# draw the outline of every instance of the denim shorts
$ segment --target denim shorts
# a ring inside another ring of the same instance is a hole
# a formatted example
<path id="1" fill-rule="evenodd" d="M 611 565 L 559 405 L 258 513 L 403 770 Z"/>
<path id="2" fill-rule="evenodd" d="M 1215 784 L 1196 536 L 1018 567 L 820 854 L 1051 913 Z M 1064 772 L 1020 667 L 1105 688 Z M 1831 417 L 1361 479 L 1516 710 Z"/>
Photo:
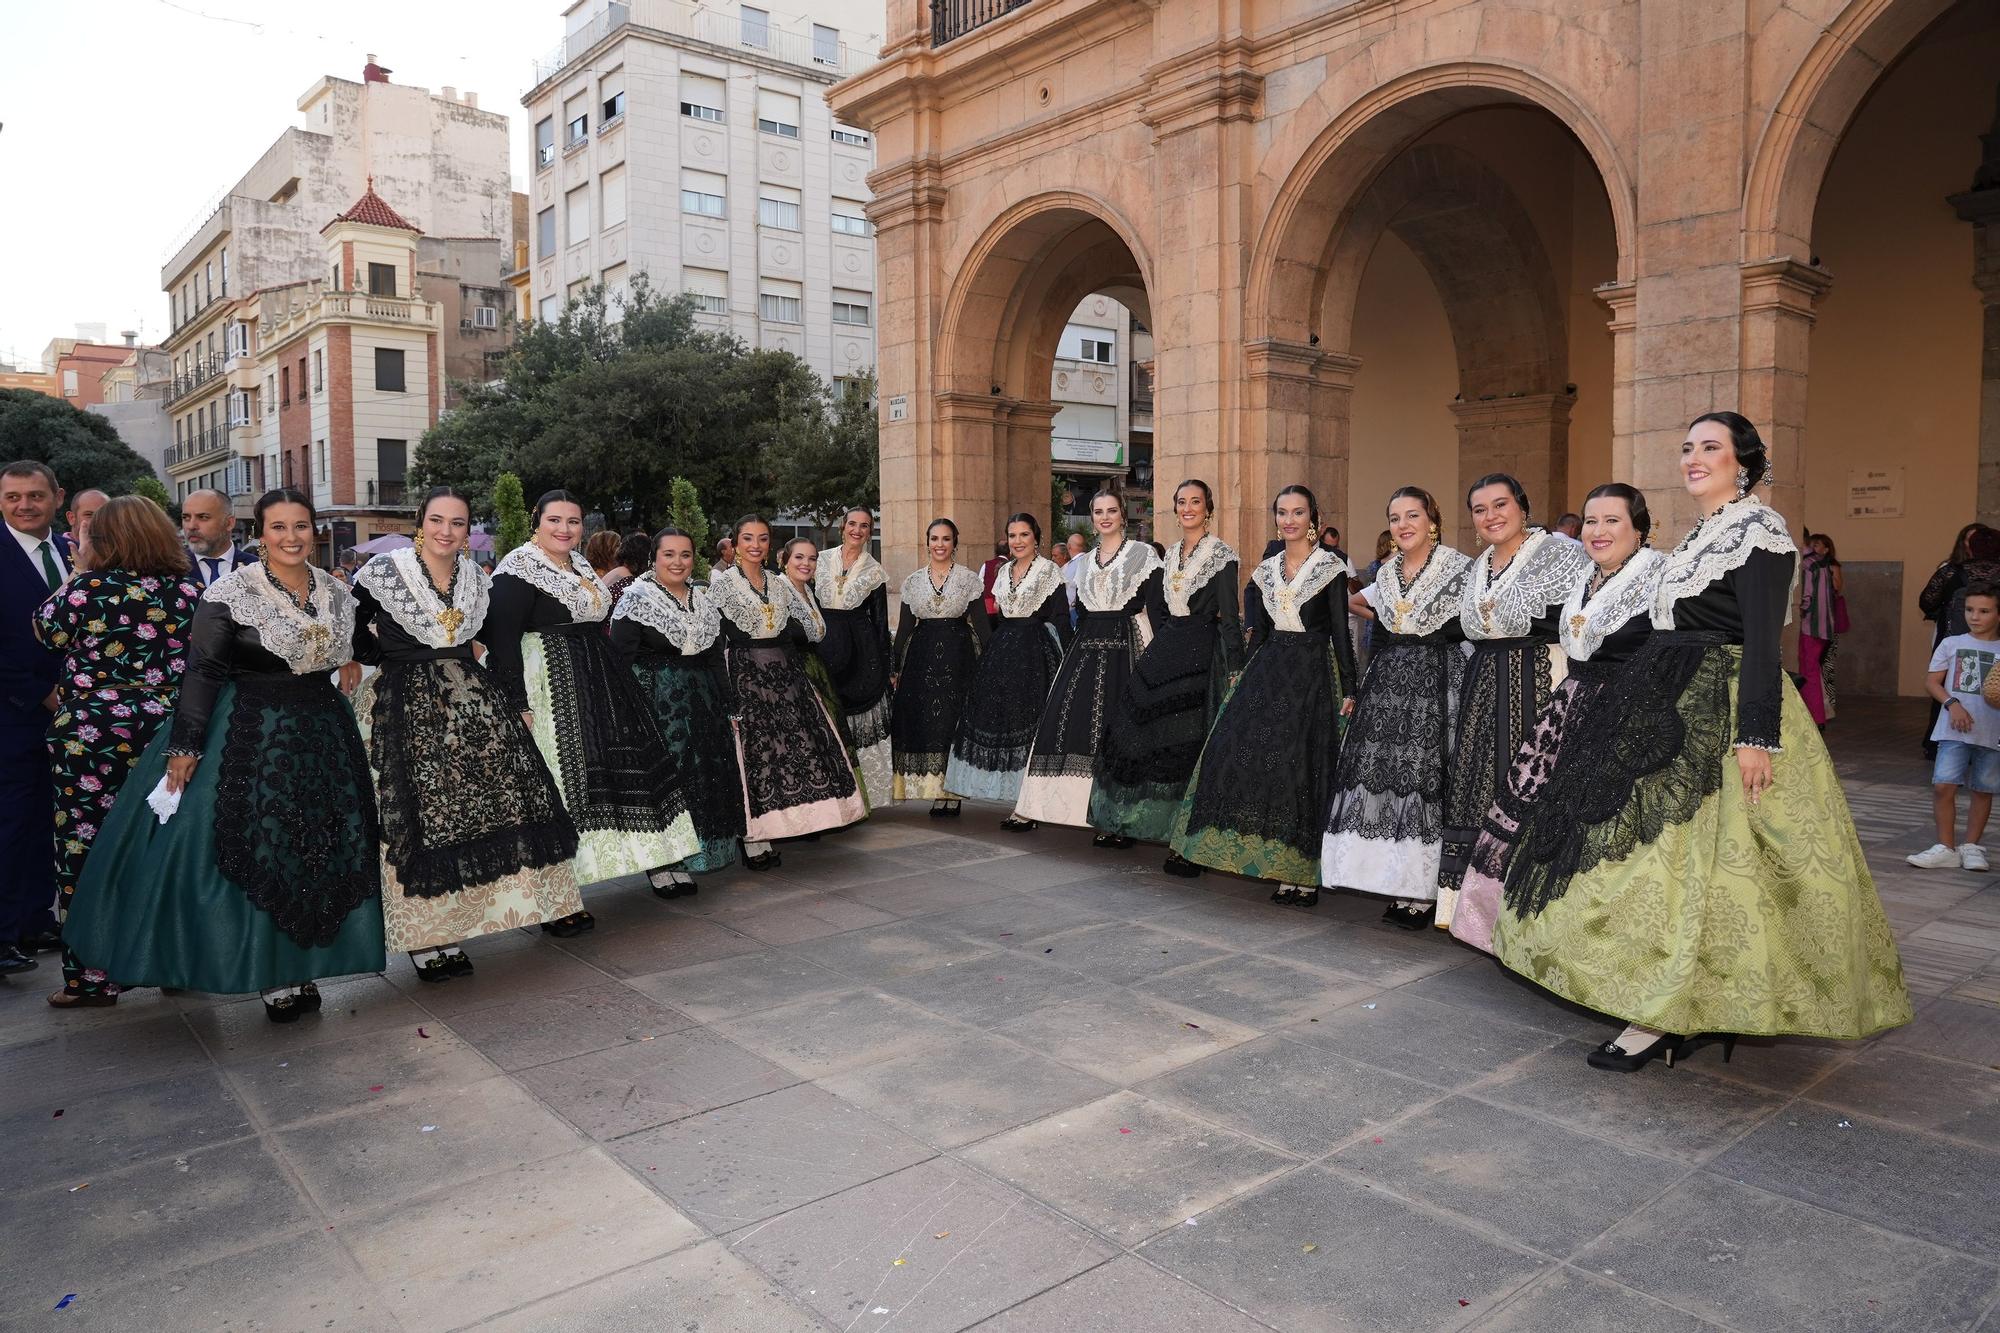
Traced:
<path id="1" fill-rule="evenodd" d="M 1969 785 L 1973 791 L 1984 794 L 2000 794 L 2000 750 L 1952 740 L 1939 740 L 1933 775 L 1933 785 Z"/>

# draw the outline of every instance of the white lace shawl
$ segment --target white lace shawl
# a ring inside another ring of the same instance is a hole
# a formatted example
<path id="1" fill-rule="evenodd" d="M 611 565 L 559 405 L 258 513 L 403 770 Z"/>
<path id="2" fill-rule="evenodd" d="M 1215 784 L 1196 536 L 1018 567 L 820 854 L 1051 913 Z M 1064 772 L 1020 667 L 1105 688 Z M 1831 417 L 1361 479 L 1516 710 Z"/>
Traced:
<path id="1" fill-rule="evenodd" d="M 941 589 L 932 583 L 928 566 L 919 569 L 906 578 L 901 590 L 901 604 L 919 619 L 952 619 L 964 616 L 971 604 L 982 599 L 984 593 L 982 581 L 977 573 L 961 565 L 954 564 Z"/>
<path id="2" fill-rule="evenodd" d="M 1471 563 L 1461 594 L 1460 615 L 1466 638 L 1473 640 L 1521 639 L 1531 633 L 1533 619 L 1564 603 L 1576 581 L 1593 567 L 1581 543 L 1560 534 L 1536 528 L 1496 579 L 1491 576 L 1492 547 L 1485 548 Z"/>
<path id="3" fill-rule="evenodd" d="M 570 552 L 570 563 L 566 570 L 560 567 L 531 540 L 509 552 L 495 567 L 494 576 L 509 573 L 565 606 L 575 622 L 604 621 L 609 611 L 610 594 L 584 556 L 574 549 Z"/>
<path id="4" fill-rule="evenodd" d="M 699 654 L 715 643 L 720 627 L 719 612 L 707 589 L 699 585 L 689 585 L 687 605 L 683 605 L 649 573 L 635 578 L 627 584 L 611 614 L 611 620 L 628 619 L 659 633 L 683 655 Z"/>
<path id="5" fill-rule="evenodd" d="M 1753 496 L 1734 502 L 1697 525 L 1668 558 L 1653 603 L 1653 622 L 1656 630 L 1675 630 L 1674 607 L 1679 601 L 1696 597 L 1718 579 L 1743 565 L 1753 551 L 1796 555 L 1797 549 L 1780 515 Z M 1787 597 L 1785 623 L 1789 623 L 1796 597 Z"/>
<path id="6" fill-rule="evenodd" d="M 354 576 L 354 582 L 370 591 L 386 614 L 414 639 L 432 648 L 447 648 L 473 642 L 483 624 L 489 603 L 490 577 L 471 559 L 461 552 L 455 562 L 448 605 L 438 594 L 414 547 L 373 556 Z"/>
<path id="7" fill-rule="evenodd" d="M 1583 575 L 1565 603 L 1561 615 L 1559 643 L 1566 657 L 1573 661 L 1588 661 L 1608 636 L 1636 618 L 1650 614 L 1655 592 L 1666 563 L 1666 557 L 1658 551 L 1641 547 L 1585 604 L 1584 596 L 1595 570 Z"/>
<path id="8" fill-rule="evenodd" d="M 799 621 L 809 642 L 818 643 L 825 639 L 826 625 L 813 591 L 810 587 L 802 589 L 787 577 L 784 581 L 792 596 L 793 605 L 792 609 L 793 617 Z"/>
<path id="9" fill-rule="evenodd" d="M 1282 571 L 1286 553 L 1282 548 L 1259 564 L 1251 579 L 1259 588 L 1265 609 L 1277 631 L 1302 632 L 1304 628 L 1301 612 L 1303 606 L 1327 587 L 1335 577 L 1346 572 L 1345 563 L 1324 548 L 1315 547 L 1288 583 L 1284 580 Z M 1337 615 L 1348 615 L 1347 607 L 1336 608 Z"/>
<path id="10" fill-rule="evenodd" d="M 1162 589 L 1170 614 L 1177 617 L 1189 616 L 1191 599 L 1228 564 L 1238 560 L 1237 553 L 1218 537 L 1210 533 L 1199 540 L 1192 555 L 1183 563 L 1181 543 L 1177 541 L 1168 546 L 1166 555 L 1161 563 L 1163 583 Z"/>
<path id="11" fill-rule="evenodd" d="M 1013 560 L 1009 560 L 997 571 L 991 593 L 1002 617 L 1018 619 L 1033 617 L 1062 581 L 1061 568 L 1045 556 L 1037 555 L 1031 563 L 1027 575 L 1018 586 L 1013 583 Z"/>
<path id="12" fill-rule="evenodd" d="M 745 634 L 756 640 L 776 639 L 789 623 L 796 600 L 791 594 L 791 585 L 783 575 L 767 569 L 765 573 L 765 597 L 759 597 L 737 565 L 733 565 L 711 576 L 710 591 L 720 613 Z"/>
<path id="13" fill-rule="evenodd" d="M 852 567 L 842 569 L 843 549 L 836 547 L 820 557 L 814 583 L 814 589 L 819 605 L 839 611 L 851 611 L 859 608 L 875 590 L 886 583 L 886 573 L 880 563 L 865 549 Z"/>
<path id="14" fill-rule="evenodd" d="M 1437 545 L 1413 585 L 1406 589 L 1402 583 L 1400 551 L 1381 563 L 1376 575 L 1376 609 L 1386 629 L 1394 634 L 1418 637 L 1435 632 L 1459 615 L 1462 590 L 1472 560 L 1454 548 Z"/>
<path id="15" fill-rule="evenodd" d="M 1133 598 L 1149 574 L 1161 564 L 1160 557 L 1149 544 L 1127 537 L 1108 565 L 1100 565 L 1097 547 L 1087 554 L 1086 563 L 1076 578 L 1076 600 L 1083 609 L 1094 612 L 1121 611 Z"/>
<path id="16" fill-rule="evenodd" d="M 263 648 L 285 661 L 296 675 L 333 671 L 352 659 L 356 603 L 352 593 L 336 580 L 308 566 L 310 615 L 300 610 L 273 582 L 262 563 L 240 566 L 224 575 L 208 587 L 203 600 L 222 603 L 239 626 L 255 631 Z"/>

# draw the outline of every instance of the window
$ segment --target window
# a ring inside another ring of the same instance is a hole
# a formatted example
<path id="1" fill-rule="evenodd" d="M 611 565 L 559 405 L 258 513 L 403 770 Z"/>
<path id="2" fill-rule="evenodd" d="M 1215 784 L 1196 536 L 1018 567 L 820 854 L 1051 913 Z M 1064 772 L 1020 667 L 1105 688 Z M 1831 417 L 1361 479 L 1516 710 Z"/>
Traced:
<path id="1" fill-rule="evenodd" d="M 386 505 L 398 505 L 406 503 L 405 486 L 407 475 L 407 439 L 377 439 L 375 443 L 379 501 Z"/>
<path id="2" fill-rule="evenodd" d="M 718 218 L 726 216 L 725 205 L 726 178 L 717 174 L 686 169 L 681 171 L 681 206 L 683 212 Z"/>
<path id="3" fill-rule="evenodd" d="M 395 265 L 372 262 L 368 262 L 368 293 L 372 295 L 393 297 L 397 295 L 397 275 Z"/>
<path id="4" fill-rule="evenodd" d="M 212 262 L 204 265 L 204 304 L 213 299 L 215 294 L 214 281 L 214 266 Z"/>
<path id="5" fill-rule="evenodd" d="M 555 210 L 551 207 L 540 211 L 537 216 L 537 258 L 548 258 L 555 252 L 556 244 Z"/>
<path id="6" fill-rule="evenodd" d="M 327 480 L 328 474 L 328 465 L 326 441 L 322 439 L 315 442 L 314 448 L 315 456 L 315 475 L 317 480 L 323 482 Z"/>
<path id="7" fill-rule="evenodd" d="M 728 274 L 722 271 L 686 267 L 683 272 L 682 289 L 693 297 L 699 312 L 720 315 L 727 314 Z"/>
<path id="8" fill-rule="evenodd" d="M 178 294 L 170 292 L 170 327 L 177 329 L 180 323 Z"/>
<path id="9" fill-rule="evenodd" d="M 601 78 L 599 88 L 601 107 L 599 126 L 600 133 L 625 114 L 625 96 L 622 69 L 615 70 Z"/>
<path id="10" fill-rule="evenodd" d="M 267 374 L 264 390 L 265 415 L 270 415 L 275 413 L 278 400 L 276 393 L 276 376 Z"/>
<path id="11" fill-rule="evenodd" d="M 566 192 L 565 201 L 565 244 L 574 245 L 588 238 L 590 231 L 590 193 L 587 185 Z"/>
<path id="12" fill-rule="evenodd" d="M 871 297 L 869 293 L 836 289 L 832 293 L 833 305 L 833 323 L 837 325 L 849 325 L 866 326 L 871 323 Z"/>
<path id="13" fill-rule="evenodd" d="M 588 136 L 589 118 L 585 96 L 579 95 L 565 103 L 564 115 L 566 124 L 565 150 L 573 148 L 586 140 Z"/>
<path id="14" fill-rule="evenodd" d="M 793 231 L 801 230 L 800 211 L 800 193 L 796 190 L 766 184 L 760 186 L 759 221 L 761 226 Z"/>
<path id="15" fill-rule="evenodd" d="M 1114 356 L 1114 342 L 1086 337 L 1080 341 L 1079 359 L 1104 364 L 1111 364 Z"/>
<path id="16" fill-rule="evenodd" d="M 481 305 L 474 309 L 474 324 L 475 328 L 492 329 L 498 327 L 497 307 Z"/>
<path id="17" fill-rule="evenodd" d="M 226 357 L 233 358 L 249 355 L 249 324 L 233 320 L 226 328 L 225 339 Z"/>
<path id="18" fill-rule="evenodd" d="M 550 166 L 555 161 L 554 125 L 553 117 L 548 117 L 538 122 L 535 128 L 535 161 L 538 169 Z"/>
<path id="19" fill-rule="evenodd" d="M 231 427 L 251 425 L 250 394 L 246 391 L 231 391 L 228 397 L 228 423 Z"/>
<path id="20" fill-rule="evenodd" d="M 832 205 L 831 227 L 835 233 L 863 237 L 873 236 L 873 224 L 866 218 L 863 205 L 852 200 L 835 199 Z"/>
<path id="21" fill-rule="evenodd" d="M 401 392 L 405 390 L 405 350 L 378 347 L 374 349 L 375 387 L 378 391 Z"/>
<path id="22" fill-rule="evenodd" d="M 307 399 L 308 394 L 307 361 L 305 356 L 301 355 L 297 363 L 297 374 L 298 396 L 301 400 Z"/>
<path id="23" fill-rule="evenodd" d="M 622 314 L 627 304 L 629 296 L 628 266 L 622 263 L 603 270 L 601 277 L 606 293 L 607 314 L 614 318 Z"/>
<path id="24" fill-rule="evenodd" d="M 341 278 L 341 266 L 337 263 L 332 267 L 329 287 L 330 291 L 339 291 L 342 285 Z"/>
<path id="25" fill-rule="evenodd" d="M 680 111 L 685 116 L 720 124 L 725 120 L 726 88 L 723 80 L 703 75 L 684 73 L 680 77 Z"/>
<path id="26" fill-rule="evenodd" d="M 537 311 L 538 320 L 545 323 L 554 323 L 560 316 L 560 306 L 558 297 L 552 295 L 541 298 Z"/>
<path id="27" fill-rule="evenodd" d="M 229 269 L 227 248 L 219 250 L 219 262 L 221 281 L 221 294 L 227 298 L 229 291 Z"/>
<path id="28" fill-rule="evenodd" d="M 798 96 L 774 90 L 760 88 L 757 93 L 758 129 L 762 132 L 798 139 L 801 116 L 801 100 Z"/>
<path id="29" fill-rule="evenodd" d="M 566 296 L 568 303 L 574 304 L 584 296 L 589 285 L 585 280 L 578 280 L 568 285 Z"/>
<path id="30" fill-rule="evenodd" d="M 313 393 L 321 393 L 325 390 L 323 351 L 316 348 L 312 353 L 313 379 Z"/>
<path id="31" fill-rule="evenodd" d="M 292 381 L 291 368 L 287 366 L 280 369 L 281 396 L 280 400 L 283 405 L 289 406 L 292 396 Z"/>
<path id="32" fill-rule="evenodd" d="M 745 5 L 740 8 L 740 39 L 742 44 L 761 50 L 768 49 L 770 44 L 769 12 Z"/>
<path id="33" fill-rule="evenodd" d="M 802 288 L 796 283 L 765 280 L 760 291 L 759 312 L 761 318 L 768 321 L 797 324 L 802 322 Z"/>
<path id="34" fill-rule="evenodd" d="M 606 229 L 623 224 L 627 216 L 626 193 L 626 168 L 622 165 L 606 170 L 600 178 L 600 198 L 601 226 Z"/>
<path id="35" fill-rule="evenodd" d="M 62 375 L 64 396 L 76 396 L 79 392 L 79 378 L 76 370 L 63 370 Z"/>
<path id="36" fill-rule="evenodd" d="M 813 23 L 812 28 L 813 58 L 815 63 L 836 68 L 839 63 L 839 33 L 837 29 Z"/>

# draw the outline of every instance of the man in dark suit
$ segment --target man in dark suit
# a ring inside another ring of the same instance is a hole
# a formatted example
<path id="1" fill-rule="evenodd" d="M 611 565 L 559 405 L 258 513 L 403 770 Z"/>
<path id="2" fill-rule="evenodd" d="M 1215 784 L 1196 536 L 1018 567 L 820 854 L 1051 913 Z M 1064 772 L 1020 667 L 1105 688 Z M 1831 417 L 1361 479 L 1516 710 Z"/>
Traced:
<path id="1" fill-rule="evenodd" d="M 61 655 L 40 645 L 32 623 L 38 606 L 73 572 L 70 542 L 52 528 L 65 497 L 52 470 L 38 461 L 21 461 L 0 468 L 0 517 L 4 517 L 8 537 L 0 543 L 0 975 L 35 968 L 34 952 L 59 945 L 54 909 L 54 782 L 45 738 L 56 704 Z"/>
<path id="2" fill-rule="evenodd" d="M 204 489 L 191 492 L 182 502 L 182 531 L 190 551 L 191 570 L 203 588 L 240 565 L 255 563 L 255 556 L 235 545 L 233 539 L 235 519 L 229 499 L 217 491 Z"/>

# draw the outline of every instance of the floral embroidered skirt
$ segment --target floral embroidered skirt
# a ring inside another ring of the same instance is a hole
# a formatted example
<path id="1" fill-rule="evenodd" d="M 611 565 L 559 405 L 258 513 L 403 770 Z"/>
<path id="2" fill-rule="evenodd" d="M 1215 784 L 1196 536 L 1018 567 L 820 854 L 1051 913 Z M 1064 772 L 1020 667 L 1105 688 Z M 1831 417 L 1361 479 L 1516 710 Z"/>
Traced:
<path id="1" fill-rule="evenodd" d="M 1043 708 L 1063 657 L 1054 631 L 1041 619 L 1003 617 L 980 658 L 969 697 L 960 717 L 944 779 L 945 789 L 967 798 L 1012 803 L 1017 799 Z"/>
<path id="2" fill-rule="evenodd" d="M 866 809 L 855 775 L 833 721 L 793 650 L 775 641 L 731 645 L 727 660 L 741 720 L 735 748 L 744 779 L 747 838 L 772 841 L 840 827 L 865 817 Z"/>

